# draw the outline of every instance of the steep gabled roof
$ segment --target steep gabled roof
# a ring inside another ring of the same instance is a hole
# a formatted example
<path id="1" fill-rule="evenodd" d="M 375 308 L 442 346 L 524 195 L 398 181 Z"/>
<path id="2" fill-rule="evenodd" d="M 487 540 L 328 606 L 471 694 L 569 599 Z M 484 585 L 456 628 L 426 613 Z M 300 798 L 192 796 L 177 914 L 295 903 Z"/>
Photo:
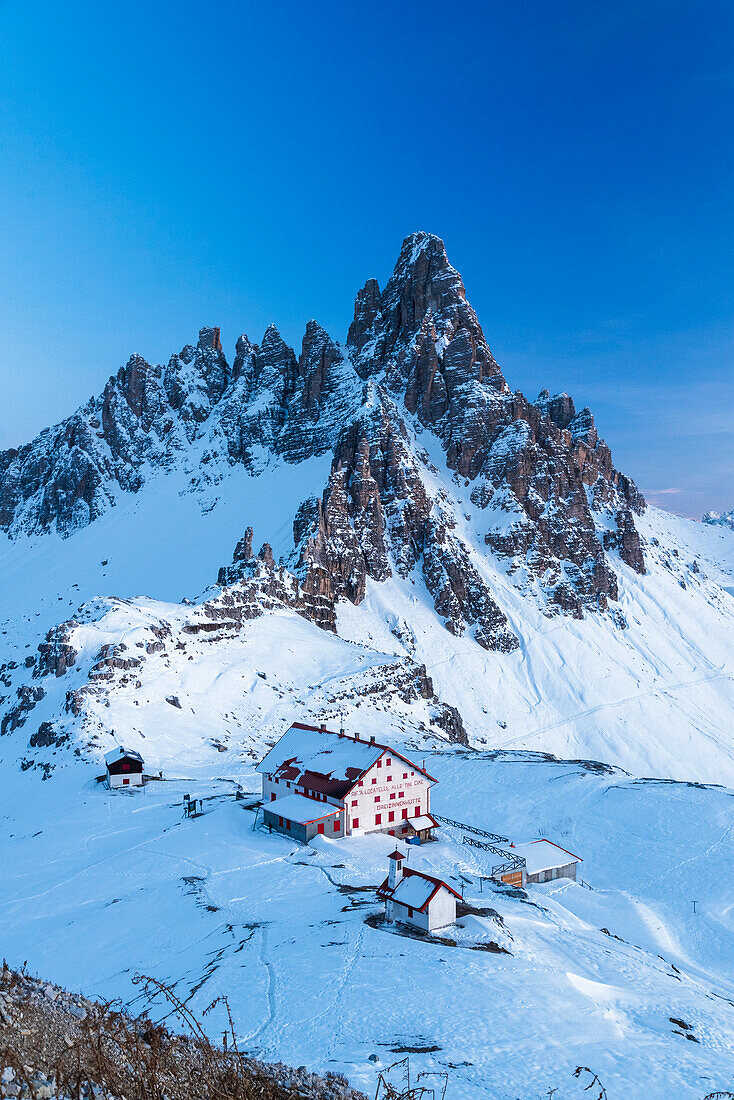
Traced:
<path id="1" fill-rule="evenodd" d="M 378 895 L 388 900 L 392 900 L 420 912 L 424 912 L 432 900 L 441 889 L 445 889 L 457 899 L 462 900 L 460 895 L 454 888 L 444 881 L 424 873 L 405 867 L 402 877 L 394 889 L 389 887 L 389 879 L 385 879 L 377 891 Z"/>
<path id="2" fill-rule="evenodd" d="M 384 753 L 388 753 L 431 781 L 436 782 L 427 772 L 392 747 L 299 723 L 294 723 L 267 754 L 256 769 L 270 774 L 281 780 L 304 783 L 310 789 L 334 797 L 343 798 Z"/>
<path id="3" fill-rule="evenodd" d="M 105 754 L 104 759 L 106 764 L 108 765 L 122 759 L 128 758 L 136 760 L 143 763 L 143 759 L 140 754 L 133 750 L 128 750 L 119 746 Z"/>

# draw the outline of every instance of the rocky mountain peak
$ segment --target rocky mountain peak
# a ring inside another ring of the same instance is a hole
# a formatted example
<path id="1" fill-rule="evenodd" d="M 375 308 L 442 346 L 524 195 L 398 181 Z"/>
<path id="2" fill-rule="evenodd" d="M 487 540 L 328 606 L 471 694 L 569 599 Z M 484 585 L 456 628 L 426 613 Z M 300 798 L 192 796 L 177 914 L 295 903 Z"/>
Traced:
<path id="1" fill-rule="evenodd" d="M 548 389 L 543 389 L 535 402 L 536 407 L 548 416 L 551 421 L 560 429 L 567 428 L 576 415 L 574 401 L 569 395 L 563 392 L 550 397 Z"/>
<path id="2" fill-rule="evenodd" d="M 294 567 L 324 621 L 333 618 L 336 599 L 363 600 L 367 577 L 379 582 L 394 574 L 408 579 L 419 569 L 437 610 L 454 632 L 468 631 L 487 648 L 509 649 L 517 643 L 480 569 L 482 551 L 510 560 L 510 570 L 534 579 L 547 605 L 579 615 L 616 598 L 617 583 L 609 552 L 636 571 L 645 572 L 644 557 L 633 514 L 646 506 L 632 482 L 618 471 L 588 409 L 577 410 L 569 394 L 542 391 L 534 403 L 509 388 L 491 352 L 462 282 L 439 236 L 417 231 L 406 238 L 384 290 L 371 278 L 357 295 L 346 351 L 314 319 L 308 322 L 298 357 L 271 323 L 258 346 L 241 334 L 230 368 L 216 326 L 207 326 L 162 369 L 136 354 L 107 384 L 102 395 L 25 447 L 0 455 L 0 525 L 13 534 L 54 528 L 68 535 L 112 507 L 120 489 L 136 493 L 157 471 L 189 467 L 192 444 L 197 443 L 191 486 L 219 482 L 235 464 L 259 475 L 274 460 L 295 464 L 327 452 L 334 454 L 329 483 L 297 513 Z M 468 518 L 436 486 L 436 477 L 457 485 L 479 512 L 484 551 L 458 533 Z M 421 456 L 418 438 L 427 429 L 445 453 L 442 474 Z M 253 560 L 251 533 L 236 550 L 236 561 Z"/>
<path id="3" fill-rule="evenodd" d="M 442 239 L 421 231 L 406 237 L 391 277 L 382 293 L 374 280 L 369 280 L 358 296 L 346 346 L 356 370 L 363 379 L 382 375 L 390 390 L 403 393 L 406 408 L 428 426 L 435 429 L 448 447 L 452 435 L 451 422 L 460 420 L 464 410 L 476 400 L 482 402 L 509 389 L 489 349 L 475 313 L 467 301 L 462 278 L 449 262 Z M 477 383 L 491 392 L 473 397 L 469 391 Z"/>
<path id="4" fill-rule="evenodd" d="M 220 327 L 202 327 L 199 331 L 199 337 L 198 346 L 202 349 L 210 349 L 217 352 L 222 352 L 222 347 L 220 337 Z"/>

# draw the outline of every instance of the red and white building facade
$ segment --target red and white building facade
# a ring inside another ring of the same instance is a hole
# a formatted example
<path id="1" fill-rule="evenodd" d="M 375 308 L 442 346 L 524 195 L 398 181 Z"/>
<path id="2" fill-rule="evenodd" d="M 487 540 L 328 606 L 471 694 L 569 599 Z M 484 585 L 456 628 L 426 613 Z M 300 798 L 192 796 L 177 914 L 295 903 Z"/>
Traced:
<path id="1" fill-rule="evenodd" d="M 261 773 L 264 821 L 270 827 L 304 841 L 318 834 L 335 837 L 381 832 L 405 839 L 428 839 L 438 824 L 430 813 L 430 790 L 436 780 L 420 766 L 392 748 L 376 743 L 375 738 L 365 739 L 295 722 L 272 748 L 256 769 Z"/>

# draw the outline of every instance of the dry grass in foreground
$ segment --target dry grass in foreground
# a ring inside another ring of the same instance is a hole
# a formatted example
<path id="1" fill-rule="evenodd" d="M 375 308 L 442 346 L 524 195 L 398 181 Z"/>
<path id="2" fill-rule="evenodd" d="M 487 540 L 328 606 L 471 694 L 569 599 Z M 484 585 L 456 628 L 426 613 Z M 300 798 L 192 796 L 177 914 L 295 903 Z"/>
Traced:
<path id="1" fill-rule="evenodd" d="M 143 976 L 135 979 L 147 1003 L 165 1001 L 186 1031 L 177 1035 L 162 1024 L 153 1022 L 147 1013 L 133 1017 L 114 1004 L 91 1001 L 4 965 L 0 977 L 0 1097 L 36 1100 L 220 1100 L 294 1100 L 301 1097 L 322 1100 L 366 1100 L 340 1075 L 316 1076 L 305 1069 L 263 1063 L 242 1054 L 237 1046 L 227 1001 L 215 1001 L 224 1005 L 229 1021 L 225 1048 L 212 1045 L 201 1023 L 168 985 Z"/>

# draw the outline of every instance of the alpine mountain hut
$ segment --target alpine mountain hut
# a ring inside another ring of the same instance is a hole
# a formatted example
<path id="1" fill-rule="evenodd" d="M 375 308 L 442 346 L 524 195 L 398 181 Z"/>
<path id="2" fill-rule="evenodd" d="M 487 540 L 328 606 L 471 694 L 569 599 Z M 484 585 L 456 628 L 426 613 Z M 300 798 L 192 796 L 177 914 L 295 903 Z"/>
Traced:
<path id="1" fill-rule="evenodd" d="M 106 775 L 108 786 L 112 789 L 129 786 L 143 786 L 143 770 L 144 764 L 142 756 L 136 752 L 119 746 L 105 755 Z"/>
<path id="2" fill-rule="evenodd" d="M 263 820 L 269 827 L 306 842 L 315 834 L 337 837 L 381 832 L 405 839 L 428 839 L 438 824 L 430 813 L 430 790 L 436 780 L 414 762 L 395 750 L 369 739 L 328 731 L 325 726 L 317 727 L 295 723 L 283 735 L 258 766 L 262 779 Z"/>

